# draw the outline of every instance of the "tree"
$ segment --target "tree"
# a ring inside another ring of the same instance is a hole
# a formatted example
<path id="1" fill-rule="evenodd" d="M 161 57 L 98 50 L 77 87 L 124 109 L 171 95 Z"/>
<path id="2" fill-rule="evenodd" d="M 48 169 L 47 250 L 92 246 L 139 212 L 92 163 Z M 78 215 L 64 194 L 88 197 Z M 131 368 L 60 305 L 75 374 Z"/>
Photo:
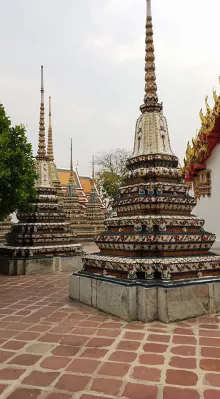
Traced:
<path id="1" fill-rule="evenodd" d="M 32 146 L 27 141 L 25 128 L 23 125 L 12 127 L 10 119 L 6 115 L 3 105 L 0 103 L 0 220 L 4 219 L 8 215 L 16 211 L 27 211 L 32 209 L 32 204 L 36 199 L 35 181 L 37 177 L 35 170 L 35 163 L 32 152 Z"/>
<path id="2" fill-rule="evenodd" d="M 126 161 L 130 155 L 130 153 L 124 149 L 116 149 L 109 152 L 106 152 L 97 156 L 96 155 L 95 163 L 99 168 L 96 174 L 96 181 L 99 188 L 102 194 L 104 199 L 112 200 L 118 193 L 118 189 L 123 185 L 126 168 Z"/>

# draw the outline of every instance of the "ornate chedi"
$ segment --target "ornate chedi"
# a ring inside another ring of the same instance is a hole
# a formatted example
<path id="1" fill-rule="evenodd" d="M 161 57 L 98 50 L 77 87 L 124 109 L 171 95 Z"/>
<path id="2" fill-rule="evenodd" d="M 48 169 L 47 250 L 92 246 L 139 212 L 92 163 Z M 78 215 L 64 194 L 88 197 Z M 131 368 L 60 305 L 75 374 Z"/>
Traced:
<path id="1" fill-rule="evenodd" d="M 84 272 L 88 275 L 101 275 L 126 279 L 149 280 L 155 279 L 164 280 L 174 280 L 220 275 L 220 257 L 208 252 L 215 240 L 215 235 L 203 230 L 204 221 L 190 214 L 196 203 L 194 198 L 189 195 L 188 188 L 183 182 L 178 159 L 172 152 L 168 130 L 167 120 L 163 114 L 163 105 L 158 102 L 156 78 L 151 9 L 151 1 L 147 0 L 145 86 L 145 92 L 144 103 L 140 108 L 142 114 L 138 119 L 136 125 L 133 155 L 127 161 L 127 172 L 125 180 L 125 186 L 119 190 L 119 194 L 113 204 L 114 215 L 106 220 L 107 227 L 106 231 L 99 235 L 96 242 L 100 250 L 99 254 L 84 256 Z M 215 113 L 216 109 L 219 100 L 216 98 Z"/>
<path id="2" fill-rule="evenodd" d="M 37 203 L 33 205 L 33 212 L 17 214 L 19 222 L 13 225 L 11 231 L 7 237 L 7 245 L 1 248 L 0 255 L 6 257 L 10 257 L 16 261 L 21 258 L 31 260 L 38 259 L 36 268 L 34 268 L 34 273 L 42 270 L 47 258 L 52 259 L 52 263 L 55 258 L 59 258 L 63 264 L 69 260 L 66 259 L 81 253 L 81 246 L 75 243 L 75 234 L 71 231 L 68 220 L 65 214 L 62 210 L 62 206 L 58 203 L 57 190 L 51 185 L 49 172 L 50 166 L 50 160 L 47 158 L 45 146 L 44 102 L 43 67 L 41 69 L 41 95 L 40 118 L 39 140 L 38 151 L 36 158 L 36 167 L 38 174 L 38 179 L 36 183 L 37 189 Z M 54 269 L 48 268 L 49 272 Z M 3 265 L 2 269 L 6 270 Z M 38 265 L 41 261 L 41 266 Z M 30 271 L 33 272 L 33 267 Z M 43 271 L 46 272 L 46 267 Z"/>
<path id="3" fill-rule="evenodd" d="M 63 209 L 69 219 L 70 225 L 76 235 L 78 241 L 85 241 L 90 240 L 93 235 L 93 227 L 88 221 L 88 219 L 85 213 L 85 210 L 81 207 L 76 190 L 74 179 L 73 165 L 72 154 L 72 138 L 71 141 L 71 151 L 70 170 L 70 174 L 69 181 L 67 189 L 67 194 L 63 198 Z"/>
<path id="4" fill-rule="evenodd" d="M 192 141 L 192 146 L 189 142 L 187 145 L 186 155 L 184 159 L 184 166 L 182 170 L 183 177 L 186 183 L 193 183 L 194 194 L 196 198 L 211 196 L 211 170 L 207 169 L 206 163 L 213 151 L 216 145 L 220 143 L 220 95 L 217 95 L 215 89 L 213 92 L 214 106 L 212 110 L 208 103 L 208 97 L 205 98 L 206 111 L 206 115 L 204 115 L 202 109 L 200 109 L 201 127 L 195 138 Z"/>
<path id="5" fill-rule="evenodd" d="M 92 231 L 90 235 L 91 240 L 94 240 L 94 238 L 105 230 L 105 210 L 102 206 L 95 183 L 94 164 L 94 156 L 93 158 L 93 164 L 92 169 L 93 167 L 92 176 L 92 186 L 88 201 L 88 204 L 85 212 L 88 222 L 92 227 Z"/>

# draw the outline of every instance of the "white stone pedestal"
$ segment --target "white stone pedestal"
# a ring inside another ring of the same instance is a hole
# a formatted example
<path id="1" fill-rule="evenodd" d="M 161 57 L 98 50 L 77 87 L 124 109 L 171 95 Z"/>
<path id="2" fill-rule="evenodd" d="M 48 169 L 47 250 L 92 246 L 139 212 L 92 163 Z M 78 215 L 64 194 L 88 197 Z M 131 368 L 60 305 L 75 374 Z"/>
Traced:
<path id="1" fill-rule="evenodd" d="M 45 274 L 52 273 L 60 271 L 65 271 L 76 272 L 82 269 L 82 257 L 77 255 L 78 256 L 71 256 L 45 257 L 14 258 L 4 257 L 0 257 L 0 274 L 13 275 L 24 275 Z"/>
<path id="2" fill-rule="evenodd" d="M 157 320 L 167 323 L 219 312 L 220 312 L 220 278 L 209 278 L 195 279 L 180 281 L 170 281 L 152 280 L 148 282 L 139 280 L 129 281 L 87 274 L 82 272 L 70 276 L 70 284 L 69 286 L 70 298 L 88 305 L 127 321 L 135 321 L 150 322 Z"/>

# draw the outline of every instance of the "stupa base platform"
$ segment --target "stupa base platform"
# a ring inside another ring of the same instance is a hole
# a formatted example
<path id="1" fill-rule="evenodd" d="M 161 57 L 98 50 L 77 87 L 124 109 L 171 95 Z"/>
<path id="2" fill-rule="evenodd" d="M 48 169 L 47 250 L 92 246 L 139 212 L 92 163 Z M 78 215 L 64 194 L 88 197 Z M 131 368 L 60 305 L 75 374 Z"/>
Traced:
<path id="1" fill-rule="evenodd" d="M 28 257 L 30 258 L 22 257 L 18 257 L 0 256 L 0 274 L 11 275 L 24 275 L 47 274 L 57 272 L 68 271 L 73 272 L 82 269 L 82 257 L 78 255 L 74 256 L 48 256 Z"/>
<path id="2" fill-rule="evenodd" d="M 168 323 L 220 312 L 220 277 L 204 277 L 200 278 L 175 281 L 167 280 L 135 280 L 121 279 L 92 274 L 83 271 L 70 275 L 69 288 L 69 297 L 75 300 L 127 321 L 134 321 L 151 322 L 157 320 Z"/>
<path id="3" fill-rule="evenodd" d="M 0 245 L 4 245 L 6 242 L 6 234 L 9 233 L 9 232 L 11 228 L 12 224 L 11 222 L 3 221 L 4 222 L 0 222 Z"/>

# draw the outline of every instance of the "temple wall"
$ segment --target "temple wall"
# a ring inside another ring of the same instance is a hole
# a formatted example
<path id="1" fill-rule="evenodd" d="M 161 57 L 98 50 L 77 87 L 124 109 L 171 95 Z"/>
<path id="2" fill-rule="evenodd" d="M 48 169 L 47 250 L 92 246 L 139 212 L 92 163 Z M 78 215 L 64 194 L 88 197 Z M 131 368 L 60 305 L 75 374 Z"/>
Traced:
<path id="1" fill-rule="evenodd" d="M 214 250 L 216 248 L 220 250 L 220 145 L 217 145 L 213 151 L 211 157 L 207 160 L 206 164 L 207 168 L 211 170 L 211 197 L 207 197 L 201 198 L 197 200 L 197 204 L 193 211 L 194 214 L 200 217 L 205 219 L 205 230 L 212 233 L 216 234 L 216 241 L 213 247 Z"/>

